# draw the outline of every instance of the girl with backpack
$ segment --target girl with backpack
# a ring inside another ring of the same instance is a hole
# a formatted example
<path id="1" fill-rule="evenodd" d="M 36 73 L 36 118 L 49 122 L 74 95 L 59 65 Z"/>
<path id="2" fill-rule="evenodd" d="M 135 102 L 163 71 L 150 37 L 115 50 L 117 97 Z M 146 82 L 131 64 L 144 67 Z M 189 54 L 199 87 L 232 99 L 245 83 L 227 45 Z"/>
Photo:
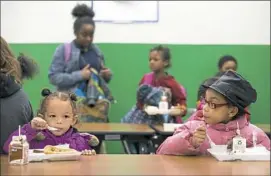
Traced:
<path id="1" fill-rule="evenodd" d="M 50 67 L 48 76 L 51 84 L 55 85 L 58 91 L 73 91 L 78 97 L 78 102 L 77 100 L 80 116 L 81 114 L 80 121 L 87 122 L 108 122 L 108 111 L 110 104 L 113 99 L 107 85 L 111 78 L 112 74 L 110 70 L 104 66 L 104 57 L 97 45 L 93 44 L 94 33 L 95 31 L 94 13 L 91 8 L 84 4 L 77 4 L 72 11 L 72 15 L 76 18 L 73 25 L 75 39 L 69 43 L 62 44 L 57 47 L 53 57 L 53 60 Z"/>
<path id="2" fill-rule="evenodd" d="M 139 84 L 139 87 L 137 93 L 137 102 L 135 106 L 122 118 L 121 122 L 124 123 L 147 124 L 163 124 L 164 120 L 163 115 L 159 114 L 147 114 L 144 109 L 148 106 L 157 106 L 163 94 L 169 97 L 167 98 L 170 110 L 169 111 L 169 121 L 175 123 L 182 123 L 181 117 L 185 116 L 187 110 L 186 99 L 186 93 L 184 87 L 177 82 L 174 77 L 167 73 L 166 71 L 171 65 L 171 56 L 169 48 L 165 47 L 161 45 L 158 45 L 150 50 L 149 59 L 149 66 L 152 72 L 144 75 Z M 142 153 L 142 151 L 146 151 L 146 145 L 136 142 L 129 141 L 128 143 L 131 153 Z"/>

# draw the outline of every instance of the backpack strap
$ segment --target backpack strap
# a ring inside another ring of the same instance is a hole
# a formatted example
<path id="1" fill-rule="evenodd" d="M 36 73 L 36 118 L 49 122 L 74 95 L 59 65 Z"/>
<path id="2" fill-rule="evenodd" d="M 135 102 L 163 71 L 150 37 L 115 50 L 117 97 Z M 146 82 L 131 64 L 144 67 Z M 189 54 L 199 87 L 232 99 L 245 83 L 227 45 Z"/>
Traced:
<path id="1" fill-rule="evenodd" d="M 92 46 L 96 54 L 100 57 L 104 56 L 103 55 L 101 51 L 96 44 L 92 44 Z"/>
<path id="2" fill-rule="evenodd" d="M 92 44 L 92 45 L 94 51 L 100 59 L 100 61 L 103 68 L 104 66 L 105 62 L 104 64 L 105 60 L 104 62 L 104 57 L 101 51 L 97 45 L 96 44 Z"/>
<path id="3" fill-rule="evenodd" d="M 71 43 L 65 43 L 64 46 L 64 53 L 65 63 L 67 63 L 69 61 L 71 53 Z"/>
<path id="4" fill-rule="evenodd" d="M 151 72 L 146 74 L 145 73 L 144 80 L 143 84 L 151 84 L 153 79 L 153 74 L 155 73 Z"/>

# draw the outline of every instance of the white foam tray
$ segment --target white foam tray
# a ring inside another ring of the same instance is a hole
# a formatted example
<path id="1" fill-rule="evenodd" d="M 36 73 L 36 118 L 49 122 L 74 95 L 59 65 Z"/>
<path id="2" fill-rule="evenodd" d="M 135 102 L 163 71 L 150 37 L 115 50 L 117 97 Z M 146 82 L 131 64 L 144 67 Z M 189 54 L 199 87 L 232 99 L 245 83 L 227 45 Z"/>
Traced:
<path id="1" fill-rule="evenodd" d="M 62 154 L 64 153 L 54 154 L 50 154 L 38 153 L 34 153 L 33 150 L 29 150 L 29 162 L 35 162 L 47 160 L 50 161 L 62 161 L 75 160 L 79 160 L 81 155 L 81 152 L 74 152 L 68 153 Z M 40 151 L 42 151 L 41 149 Z"/>
<path id="2" fill-rule="evenodd" d="M 270 161 L 270 151 L 267 150 L 263 147 L 258 147 L 256 148 L 246 148 L 246 152 L 242 153 L 234 154 L 230 154 L 229 152 L 225 151 L 221 151 L 217 150 L 207 149 L 211 155 L 217 159 L 219 161 L 232 161 L 236 160 L 247 161 Z"/>

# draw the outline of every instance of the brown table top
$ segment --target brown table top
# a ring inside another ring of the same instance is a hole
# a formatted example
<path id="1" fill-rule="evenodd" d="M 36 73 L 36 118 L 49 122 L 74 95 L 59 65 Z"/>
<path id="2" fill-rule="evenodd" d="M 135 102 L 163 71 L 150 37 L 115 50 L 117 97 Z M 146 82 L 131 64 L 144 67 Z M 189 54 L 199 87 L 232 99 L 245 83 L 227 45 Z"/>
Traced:
<path id="1" fill-rule="evenodd" d="M 134 124 L 116 123 L 80 123 L 76 125 L 76 128 L 81 132 L 87 132 L 95 134 L 135 134 L 140 135 L 138 134 L 147 135 L 154 134 L 155 132 L 155 131 L 145 124 Z"/>
<path id="2" fill-rule="evenodd" d="M 9 165 L 7 156 L 1 156 L 1 175 L 75 175 L 126 175 L 124 176 L 133 175 L 259 175 L 270 175 L 270 162 L 267 161 L 263 162 L 243 162 L 239 161 L 233 162 L 219 162 L 214 158 L 210 157 L 180 156 L 145 155 L 98 155 L 94 156 L 82 156 L 80 161 L 67 161 L 35 163 L 29 163 L 28 165 L 20 166 L 13 166 Z"/>
<path id="3" fill-rule="evenodd" d="M 172 135 L 174 131 L 164 131 L 164 129 L 162 125 L 154 125 L 153 127 L 162 134 L 168 135 Z M 266 133 L 270 133 L 270 124 L 253 124 L 256 126 L 261 129 Z"/>

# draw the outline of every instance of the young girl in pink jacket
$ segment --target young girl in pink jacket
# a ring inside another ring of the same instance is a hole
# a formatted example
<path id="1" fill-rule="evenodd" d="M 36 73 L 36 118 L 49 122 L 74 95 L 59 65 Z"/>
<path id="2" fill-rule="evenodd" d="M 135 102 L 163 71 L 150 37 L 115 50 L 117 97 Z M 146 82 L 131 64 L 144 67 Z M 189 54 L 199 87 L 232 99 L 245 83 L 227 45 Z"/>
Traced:
<path id="1" fill-rule="evenodd" d="M 257 145 L 261 145 L 270 151 L 270 140 L 266 134 L 260 129 L 254 125 L 250 124 L 245 117 L 244 114 L 249 113 L 244 109 L 252 103 L 256 102 L 257 94 L 248 81 L 243 78 L 242 76 L 235 72 L 228 71 L 211 85 L 204 87 L 207 89 L 205 93 L 205 103 L 202 112 L 197 114 L 202 114 L 204 120 L 192 120 L 187 122 L 176 130 L 174 134 L 166 139 L 157 150 L 157 154 L 174 155 L 209 155 L 207 149 L 211 147 L 207 137 L 207 134 L 216 145 L 221 145 L 230 144 L 233 138 L 238 134 L 236 132 L 239 127 L 242 138 L 246 138 L 248 148 L 253 146 L 253 132 L 257 134 Z"/>
<path id="2" fill-rule="evenodd" d="M 187 120 L 187 121 L 194 120 L 203 120 L 202 111 L 199 110 L 202 110 L 205 103 L 204 99 L 201 97 L 205 95 L 206 88 L 204 87 L 207 87 L 211 85 L 215 82 L 222 76 L 226 73 L 224 72 L 219 72 L 216 76 L 208 79 L 201 85 L 199 90 L 198 93 L 198 99 L 197 103 L 196 112 L 191 115 Z M 244 115 L 249 122 L 250 120 L 250 115 L 248 109 L 248 107 L 245 108 L 246 112 Z"/>

